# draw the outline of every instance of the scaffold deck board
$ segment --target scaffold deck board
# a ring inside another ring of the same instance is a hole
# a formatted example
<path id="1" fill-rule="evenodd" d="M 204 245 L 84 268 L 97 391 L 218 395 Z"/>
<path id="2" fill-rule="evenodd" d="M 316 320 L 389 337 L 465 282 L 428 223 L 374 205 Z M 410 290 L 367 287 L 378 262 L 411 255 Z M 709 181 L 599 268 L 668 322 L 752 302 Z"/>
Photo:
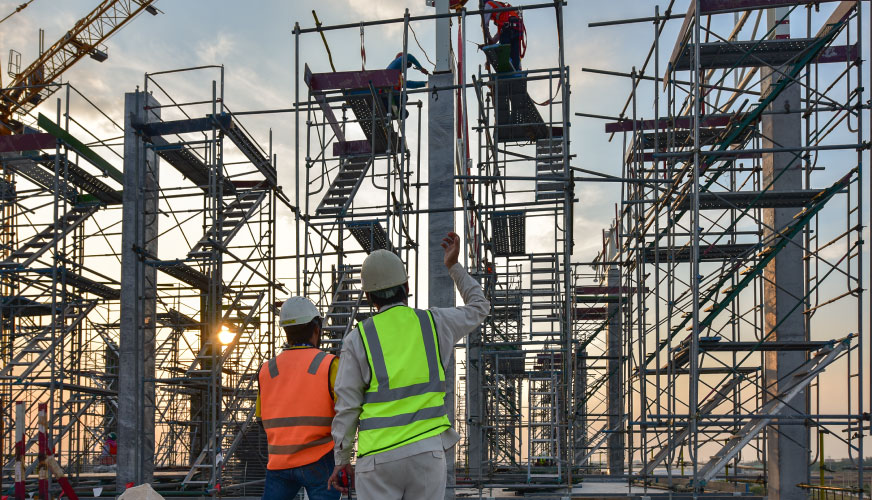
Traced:
<path id="1" fill-rule="evenodd" d="M 385 249 L 393 251 L 393 247 L 390 242 L 389 237 L 380 220 L 358 220 L 356 221 L 347 221 L 346 225 L 351 233 L 368 255 L 374 250 Z"/>
<path id="2" fill-rule="evenodd" d="M 492 215 L 492 223 L 493 233 L 492 240 L 495 256 L 517 256 L 526 254 L 526 213 L 519 211 L 512 211 L 510 212 L 494 212 Z"/>
<path id="3" fill-rule="evenodd" d="M 674 129 L 642 134 L 641 148 L 644 150 L 654 150 L 656 145 L 660 151 L 664 151 L 668 150 L 673 151 L 683 148 L 692 148 L 694 145 L 694 134 L 693 130 Z M 714 128 L 700 128 L 699 132 L 700 146 L 708 146 L 718 143 L 720 138 L 726 136 L 728 128 L 723 127 L 718 127 Z M 734 139 L 732 144 L 744 144 L 752 137 L 756 135 L 756 129 L 750 126 L 743 134 L 738 136 Z"/>
<path id="4" fill-rule="evenodd" d="M 59 167 L 62 171 L 66 171 L 66 181 L 88 193 L 107 205 L 113 205 L 120 204 L 123 200 L 123 196 L 121 191 L 112 188 L 71 161 L 67 160 L 66 163 L 60 162 Z M 53 156 L 43 156 L 39 164 L 46 168 L 52 176 L 54 175 L 55 159 Z"/>
<path id="5" fill-rule="evenodd" d="M 700 56 L 699 67 L 706 69 L 723 69 L 737 67 L 779 67 L 793 62 L 806 51 L 815 41 L 814 37 L 800 39 L 779 39 L 748 41 L 714 42 L 702 43 L 699 47 Z M 688 44 L 674 63 L 673 69 L 677 71 L 687 71 L 693 67 L 692 58 L 695 48 L 694 44 Z"/>
<path id="6" fill-rule="evenodd" d="M 209 292 L 210 281 L 207 275 L 180 261 L 172 261 L 168 262 L 158 262 L 153 264 L 155 268 L 176 279 L 193 287 L 198 289 L 203 292 Z"/>
<path id="7" fill-rule="evenodd" d="M 231 140 L 243 154 L 257 169 L 264 177 L 271 186 L 275 188 L 277 181 L 277 174 L 270 158 L 267 158 L 256 143 L 251 139 L 239 123 L 233 121 L 227 126 L 220 122 L 218 123 L 227 138 Z"/>
<path id="8" fill-rule="evenodd" d="M 758 208 L 791 208 L 805 206 L 824 190 L 818 189 L 808 190 L 751 191 L 725 192 L 703 192 L 699 194 L 699 206 L 700 210 L 711 209 L 735 209 Z M 680 209 L 685 210 L 689 209 L 690 205 L 689 197 L 685 197 L 678 205 Z"/>
<path id="9" fill-rule="evenodd" d="M 699 249 L 699 255 L 700 261 L 712 262 L 730 260 L 741 259 L 749 255 L 754 250 L 760 247 L 756 244 L 728 244 L 708 245 L 701 243 Z M 679 248 L 673 249 L 661 247 L 656 250 L 649 248 L 644 251 L 644 257 L 646 262 L 651 263 L 655 263 L 655 255 L 661 264 L 672 263 L 685 263 L 690 262 L 691 250 L 690 246 L 683 246 Z"/>
<path id="10" fill-rule="evenodd" d="M 13 160 L 5 160 L 0 156 L 0 162 L 7 171 L 20 175 L 36 185 L 65 199 L 71 202 L 75 201 L 78 195 L 76 189 L 62 179 L 58 179 L 57 190 L 55 188 L 55 177 L 53 173 L 48 172 L 37 164 L 35 160 L 29 158 Z"/>
<path id="11" fill-rule="evenodd" d="M 179 171 L 182 175 L 205 192 L 209 192 L 209 169 L 201 159 L 186 147 L 182 144 L 171 144 L 161 137 L 153 137 L 154 151 L 164 160 Z M 222 187 L 224 194 L 232 194 L 236 191 L 234 184 L 225 178 Z"/>

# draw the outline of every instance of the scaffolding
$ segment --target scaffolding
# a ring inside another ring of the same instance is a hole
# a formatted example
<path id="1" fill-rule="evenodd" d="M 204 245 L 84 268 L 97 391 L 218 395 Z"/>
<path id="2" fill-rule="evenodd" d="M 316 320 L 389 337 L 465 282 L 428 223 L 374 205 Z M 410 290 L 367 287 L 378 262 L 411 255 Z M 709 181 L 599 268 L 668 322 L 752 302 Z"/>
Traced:
<path id="1" fill-rule="evenodd" d="M 41 114 L 21 116 L 29 133 L 2 138 L 3 190 L 2 331 L 3 475 L 12 478 L 13 424 L 9 401 L 26 403 L 26 454 L 36 443 L 36 405 L 47 403 L 50 447 L 75 484 L 108 485 L 117 481 L 151 482 L 155 469 L 164 488 L 210 491 L 263 478 L 266 461 L 265 434 L 254 423 L 257 374 L 262 363 L 277 351 L 274 323 L 276 294 L 286 289 L 275 280 L 275 204 L 288 202 L 277 187 L 274 157 L 256 142 L 240 120 L 223 100 L 223 66 L 147 74 L 141 91 L 125 95 L 125 119 L 119 123 L 67 83 L 54 120 Z M 196 81 L 210 70 L 214 74 L 199 81 L 206 98 L 172 91 Z M 109 434 L 118 434 L 119 457 L 108 454 Z M 100 116 L 85 127 L 75 116 L 86 113 Z M 95 130 L 112 130 L 103 138 Z"/>
<path id="2" fill-rule="evenodd" d="M 52 119 L 40 113 L 21 112 L 19 121 L 28 133 L 1 138 L 0 161 L 2 168 L 2 233 L 0 246 L 0 400 L 3 408 L 0 465 L 5 484 L 11 484 L 14 436 L 13 402 L 22 402 L 25 412 L 25 453 L 33 454 L 37 445 L 37 406 L 48 405 L 49 447 L 74 479 L 101 467 L 101 449 L 108 432 L 117 425 L 117 361 L 120 288 L 119 245 L 121 212 L 120 175 L 113 165 L 122 154 L 116 139 L 97 136 L 97 130 L 121 130 L 120 126 L 105 114 L 83 125 L 80 117 L 97 109 L 72 84 L 54 85 L 45 93 L 59 93 Z M 27 463 L 25 473 L 34 473 L 36 463 Z"/>
<path id="3" fill-rule="evenodd" d="M 586 118 L 608 119 L 604 131 L 622 141 L 621 202 L 592 267 L 578 265 L 576 277 L 590 304 L 582 326 L 586 353 L 607 362 L 586 366 L 589 465 L 651 487 L 706 494 L 730 485 L 739 493 L 755 482 L 766 486 L 769 496 L 807 497 L 812 490 L 809 467 L 824 458 L 810 437 L 820 433 L 856 465 L 855 493 L 865 486 L 863 454 L 869 452 L 868 334 L 865 329 L 863 228 L 868 210 L 862 167 L 869 141 L 862 60 L 864 23 L 862 2 L 780 2 L 749 0 L 730 2 L 695 0 L 685 15 L 655 9 L 653 17 L 593 23 L 591 28 L 652 22 L 654 39 L 643 65 L 627 73 L 588 69 L 591 73 L 629 79 L 632 91 L 617 118 L 578 113 Z M 674 43 L 664 39 L 664 26 L 672 20 L 684 20 Z"/>

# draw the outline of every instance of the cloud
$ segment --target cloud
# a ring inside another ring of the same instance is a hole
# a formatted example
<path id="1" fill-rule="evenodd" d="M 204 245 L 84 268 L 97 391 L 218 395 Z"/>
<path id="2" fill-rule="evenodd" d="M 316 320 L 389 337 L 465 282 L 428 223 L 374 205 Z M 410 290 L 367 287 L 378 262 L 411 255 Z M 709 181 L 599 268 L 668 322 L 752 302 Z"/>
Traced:
<path id="1" fill-rule="evenodd" d="M 216 40 L 203 40 L 198 43 L 195 50 L 198 59 L 201 64 L 220 64 L 225 61 L 232 59 L 234 53 L 238 47 L 238 43 L 235 36 L 222 33 L 218 35 Z"/>

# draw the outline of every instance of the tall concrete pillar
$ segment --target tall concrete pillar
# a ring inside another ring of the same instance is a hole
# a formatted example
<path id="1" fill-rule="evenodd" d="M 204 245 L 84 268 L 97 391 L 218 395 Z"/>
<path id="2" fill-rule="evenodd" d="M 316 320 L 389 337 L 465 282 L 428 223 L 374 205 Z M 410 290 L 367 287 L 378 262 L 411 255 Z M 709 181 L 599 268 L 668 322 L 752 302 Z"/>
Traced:
<path id="1" fill-rule="evenodd" d="M 767 340 L 782 342 L 803 342 L 806 338 L 801 307 L 796 307 L 804 292 L 802 250 L 798 245 L 788 244 L 764 270 L 764 333 L 772 332 Z M 809 445 L 809 432 L 806 425 L 774 425 L 767 428 L 768 494 L 770 499 L 792 500 L 807 499 L 807 493 L 795 485 L 808 481 Z M 772 191 L 802 189 L 802 166 L 797 152 L 763 154 L 763 185 L 767 187 L 773 180 Z M 790 114 L 767 114 L 762 117 L 763 148 L 788 148 L 801 146 L 801 115 L 795 112 Z M 766 400 L 779 393 L 778 380 L 790 383 L 792 371 L 806 360 L 806 353 L 799 351 L 780 352 L 768 350 L 765 355 L 764 384 L 767 389 Z M 768 236 L 789 224 L 800 208 L 770 208 L 763 210 L 764 235 Z M 800 110 L 800 85 L 790 84 L 770 106 L 769 111 Z M 790 38 L 789 24 L 777 23 L 789 12 L 785 7 L 767 11 L 769 29 L 777 24 L 775 34 L 777 38 Z M 767 68 L 762 74 L 764 93 L 782 77 Z M 790 404 L 800 412 L 808 411 L 806 391 L 802 391 Z M 797 234 L 796 243 L 802 242 Z"/>
<path id="2" fill-rule="evenodd" d="M 574 392 L 573 399 L 574 421 L 573 438 L 574 454 L 572 463 L 576 466 L 584 466 L 588 463 L 582 463 L 581 459 L 587 453 L 587 432 L 588 428 L 587 417 L 588 412 L 586 399 L 587 387 L 587 355 L 586 351 L 576 351 L 576 364 L 574 384 L 573 386 Z"/>
<path id="3" fill-rule="evenodd" d="M 625 411 L 624 404 L 623 375 L 621 359 L 622 353 L 622 320 L 620 311 L 621 303 L 616 301 L 608 303 L 607 312 L 609 319 L 607 338 L 607 364 L 608 376 L 607 381 L 609 429 L 614 432 L 609 435 L 607 444 L 608 452 L 608 467 L 610 475 L 624 475 L 625 444 L 624 430 L 621 426 L 622 417 Z M 611 267 L 607 273 L 607 286 L 615 290 L 620 284 L 621 275 L 619 268 Z"/>
<path id="4" fill-rule="evenodd" d="M 120 343 L 118 393 L 118 426 L 117 489 L 122 492 L 126 483 L 143 484 L 153 480 L 155 437 L 154 431 L 155 413 L 155 346 L 156 268 L 147 265 L 137 248 L 156 256 L 158 249 L 158 155 L 151 149 L 147 149 L 132 124 L 158 121 L 160 108 L 145 111 L 144 107 L 159 105 L 154 98 L 142 92 L 125 93 L 124 179 L 123 203 Z"/>
<path id="5" fill-rule="evenodd" d="M 450 63 L 451 31 L 449 18 L 436 19 L 436 69 L 427 82 L 432 91 L 428 93 L 428 206 L 431 211 L 428 215 L 428 271 L 429 275 L 428 306 L 449 307 L 455 306 L 455 291 L 453 283 L 443 263 L 442 238 L 450 231 L 454 231 L 454 220 L 455 194 L 453 178 L 454 172 L 454 91 L 448 89 L 453 83 L 453 70 Z M 453 354 L 446 372 L 446 406 L 453 426 L 455 418 L 455 373 Z M 455 469 L 455 449 L 446 451 L 446 460 L 448 472 L 448 486 L 445 499 L 454 499 Z M 449 0 L 435 0 L 436 14 L 449 13 Z"/>

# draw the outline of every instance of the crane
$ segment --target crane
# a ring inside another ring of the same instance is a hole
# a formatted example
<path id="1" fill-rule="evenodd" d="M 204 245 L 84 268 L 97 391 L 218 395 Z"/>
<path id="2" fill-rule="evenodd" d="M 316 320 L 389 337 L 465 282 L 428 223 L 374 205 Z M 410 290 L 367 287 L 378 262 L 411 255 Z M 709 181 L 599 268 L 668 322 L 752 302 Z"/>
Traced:
<path id="1" fill-rule="evenodd" d="M 49 85 L 83 57 L 88 56 L 101 62 L 108 57 L 105 51 L 100 49 L 101 44 L 123 26 L 143 11 L 157 16 L 158 10 L 152 5 L 157 0 L 103 0 L 91 12 L 81 19 L 57 41 L 21 72 L 16 74 L 7 88 L 0 89 L 0 136 L 23 132 L 23 125 L 13 118 L 15 113 L 27 113 L 50 96 L 58 87 Z"/>

